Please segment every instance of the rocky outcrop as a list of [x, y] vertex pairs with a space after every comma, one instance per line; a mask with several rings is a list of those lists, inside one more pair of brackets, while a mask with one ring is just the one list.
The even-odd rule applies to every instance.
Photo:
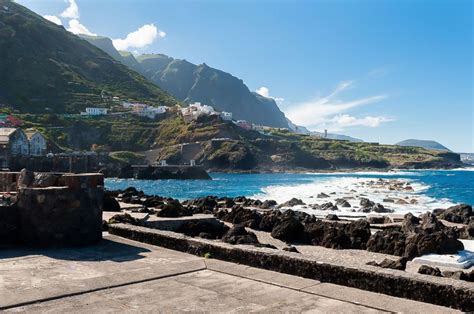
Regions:
[[289, 208], [300, 205], [305, 205], [305, 204], [301, 199], [293, 198], [292, 199], [278, 206], [278, 208]]
[[396, 260], [386, 259], [385, 258], [382, 262], [378, 263], [374, 261], [367, 263], [367, 265], [377, 266], [377, 267], [394, 269], [399, 270], [405, 270], [408, 260], [406, 257], [402, 257]]
[[465, 204], [461, 204], [459, 205], [452, 206], [444, 210], [442, 209], [433, 210], [433, 214], [436, 215], [439, 219], [443, 219], [455, 223], [469, 224], [471, 217], [474, 217], [474, 214], [472, 210], [472, 206]]
[[162, 217], [175, 217], [192, 216], [192, 211], [188, 209], [181, 205], [181, 203], [177, 200], [171, 200], [162, 205], [161, 207], [157, 214], [157, 216]]
[[251, 232], [248, 232], [243, 225], [236, 225], [226, 232], [222, 238], [222, 241], [227, 243], [234, 244], [250, 244], [254, 245], [259, 244], [259, 242], [255, 234]]
[[304, 227], [302, 223], [292, 215], [284, 215], [283, 219], [282, 219], [276, 223], [271, 232], [272, 237], [283, 241], [289, 243], [295, 243], [304, 241]]
[[203, 221], [197, 220], [195, 221], [191, 221], [183, 223], [176, 231], [177, 232], [185, 234], [188, 236], [194, 237], [198, 236], [202, 238], [211, 239], [219, 239], [223, 237], [229, 229], [225, 224], [216, 220], [211, 222], [209, 221]]
[[458, 236], [456, 231], [445, 226], [437, 220], [435, 216], [430, 213], [425, 213], [420, 219], [410, 214], [406, 214], [401, 228], [386, 229], [378, 232], [371, 236], [367, 244], [367, 249], [371, 251], [407, 257], [409, 259], [431, 253], [440, 254], [453, 254], [463, 249], [462, 243], [456, 239]]

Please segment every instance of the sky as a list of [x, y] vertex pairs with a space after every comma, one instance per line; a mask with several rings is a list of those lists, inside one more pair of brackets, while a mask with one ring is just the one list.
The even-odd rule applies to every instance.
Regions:
[[473, 39], [474, 0], [252, 0], [166, 0], [16, 0], [22, 5], [75, 33], [87, 33], [111, 37], [117, 49], [126, 50], [136, 53], [162, 53], [198, 64], [205, 63], [242, 79], [251, 90], [275, 99], [282, 111], [295, 123], [317, 131], [326, 129], [330, 132], [348, 135], [368, 141], [392, 144], [408, 138], [435, 140], [458, 152], [474, 152]]

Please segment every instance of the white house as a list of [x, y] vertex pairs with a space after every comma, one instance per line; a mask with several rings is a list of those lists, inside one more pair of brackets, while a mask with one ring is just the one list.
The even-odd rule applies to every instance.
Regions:
[[146, 117], [151, 119], [155, 119], [157, 115], [163, 114], [167, 112], [169, 109], [170, 108], [166, 106], [162, 106], [156, 107], [148, 106], [139, 112], [138, 113], [139, 116]]
[[14, 128], [0, 128], [0, 167], [5, 168], [9, 166], [11, 158], [15, 156], [27, 156], [29, 153], [29, 146], [28, 139], [24, 132], [20, 129]]
[[98, 116], [103, 115], [107, 115], [108, 108], [107, 110], [107, 108], [89, 107], [87, 107], [85, 112], [81, 112], [81, 115]]
[[209, 115], [218, 114], [214, 109], [212, 106], [205, 105], [201, 105], [200, 101], [195, 103], [191, 104], [187, 107], [181, 109], [181, 113], [186, 123], [187, 122], [188, 123], [199, 118], [200, 116], [205, 115]]
[[29, 155], [32, 156], [45, 156], [47, 151], [47, 141], [45, 137], [39, 132], [38, 131], [33, 129], [30, 129], [25, 131], [25, 133], [28, 139], [29, 143]]
[[230, 112], [221, 112], [220, 117], [221, 115], [222, 120], [228, 121], [232, 121], [233, 117], [233, 114]]

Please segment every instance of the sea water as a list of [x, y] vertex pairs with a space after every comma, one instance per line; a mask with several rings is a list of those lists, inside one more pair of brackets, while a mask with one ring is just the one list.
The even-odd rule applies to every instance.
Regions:
[[[411, 212], [415, 214], [419, 214], [437, 208], [444, 208], [461, 203], [474, 204], [474, 169], [460, 169], [458, 170], [409, 170], [384, 172], [318, 173], [295, 174], [291, 173], [249, 174], [210, 173], [213, 181], [193, 180], [156, 180], [106, 179], [106, 188], [111, 190], [122, 189], [132, 186], [151, 195], [158, 195], [176, 198], [182, 200], [211, 195], [232, 197], [245, 196], [262, 200], [272, 199], [282, 203], [294, 197], [302, 200], [309, 205], [326, 203], [330, 201], [334, 203], [337, 198], [346, 198], [352, 206], [351, 208], [339, 208], [338, 214], [359, 215], [358, 209], [361, 197], [365, 197], [399, 213]], [[398, 190], [390, 190], [386, 188], [375, 188], [368, 185], [370, 181], [381, 180], [397, 180], [409, 184], [413, 189], [412, 191]], [[383, 201], [389, 199], [403, 199], [409, 202], [413, 200], [414, 204], [399, 204]], [[316, 212], [308, 206], [300, 206], [295, 208], [310, 213]], [[319, 193], [328, 194], [328, 198], [316, 198]]]

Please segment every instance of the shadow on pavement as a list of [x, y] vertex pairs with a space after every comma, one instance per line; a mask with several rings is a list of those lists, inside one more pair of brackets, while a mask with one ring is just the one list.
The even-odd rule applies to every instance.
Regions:
[[103, 261], [126, 262], [141, 259], [145, 257], [143, 254], [151, 251], [142, 247], [132, 245], [109, 240], [107, 239], [103, 239], [95, 245], [63, 248], [34, 248], [17, 246], [5, 248], [0, 248], [0, 262], [5, 259], [38, 256], [46, 256], [55, 259], [77, 261]]

